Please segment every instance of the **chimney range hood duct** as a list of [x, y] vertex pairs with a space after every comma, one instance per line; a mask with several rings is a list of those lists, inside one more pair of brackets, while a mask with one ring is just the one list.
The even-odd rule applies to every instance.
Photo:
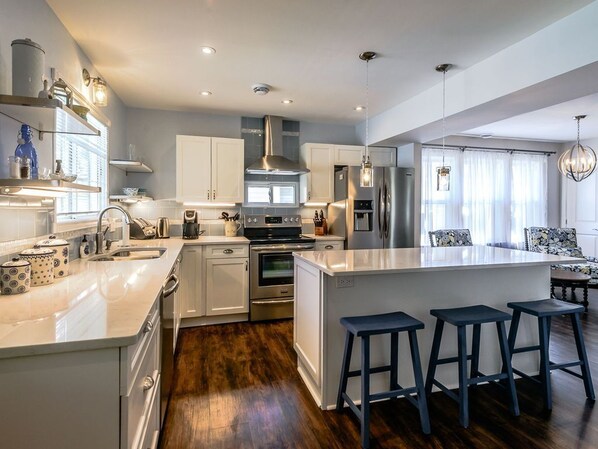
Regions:
[[282, 130], [282, 117], [272, 116], [264, 116], [264, 123], [265, 155], [246, 169], [246, 173], [251, 174], [284, 175], [298, 175], [310, 172], [307, 168], [302, 168], [299, 164], [288, 159], [282, 156], [283, 145]]

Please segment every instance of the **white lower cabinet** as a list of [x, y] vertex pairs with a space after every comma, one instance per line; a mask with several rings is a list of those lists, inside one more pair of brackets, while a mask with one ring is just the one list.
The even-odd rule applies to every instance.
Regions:
[[248, 269], [249, 259], [249, 249], [248, 244], [214, 244], [202, 246], [188, 246], [183, 248], [183, 256], [181, 264], [181, 276], [179, 294], [181, 301], [181, 315], [185, 320], [184, 325], [189, 326], [215, 323], [211, 317], [223, 317], [216, 322], [227, 322], [226, 315], [237, 315], [235, 322], [244, 318], [241, 314], [247, 314], [249, 310], [249, 273]]
[[335, 250], [344, 250], [344, 241], [340, 240], [334, 240], [316, 239], [314, 250], [316, 251]]
[[249, 273], [248, 268], [249, 260], [248, 245], [211, 245], [205, 247], [204, 257], [205, 261], [205, 270], [206, 288], [205, 292], [206, 302], [206, 315], [211, 316], [249, 313]]
[[202, 287], [203, 283], [202, 279], [202, 275], [204, 271], [202, 253], [202, 246], [185, 246], [182, 251], [180, 286], [178, 293], [180, 300], [181, 314], [181, 318], [198, 317], [205, 315], [205, 301]]
[[147, 317], [140, 339], [135, 344], [125, 347], [114, 347], [0, 359], [0, 423], [1, 447], [16, 449], [42, 448], [47, 449], [156, 449], [160, 428], [160, 337], [159, 296]]

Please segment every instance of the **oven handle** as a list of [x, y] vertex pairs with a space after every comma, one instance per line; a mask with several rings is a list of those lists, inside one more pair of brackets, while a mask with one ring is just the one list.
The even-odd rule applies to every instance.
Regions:
[[311, 250], [315, 248], [315, 245], [293, 245], [275, 246], [277, 247], [271, 246], [251, 246], [250, 249], [252, 252], [261, 253], [266, 252], [271, 253], [290, 252], [300, 250]]
[[295, 301], [292, 299], [288, 300], [253, 300], [252, 299], [251, 304], [256, 305], [262, 305], [281, 304], [285, 304], [292, 303]]

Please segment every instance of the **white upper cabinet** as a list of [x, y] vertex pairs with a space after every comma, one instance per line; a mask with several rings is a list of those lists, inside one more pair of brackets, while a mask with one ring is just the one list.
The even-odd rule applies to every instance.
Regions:
[[[365, 146], [334, 145], [334, 165], [359, 166], [361, 163]], [[373, 147], [369, 146], [370, 155], [370, 159], [374, 167], [397, 166], [397, 155], [396, 148], [392, 147]]]
[[176, 201], [243, 203], [244, 197], [244, 141], [240, 139], [176, 135]]
[[328, 144], [320, 144], [306, 143], [301, 146], [300, 153], [300, 157], [302, 164], [308, 168], [311, 172], [300, 176], [300, 203], [311, 202], [321, 202], [328, 203], [333, 202], [334, 193], [333, 189], [334, 185], [334, 145]]

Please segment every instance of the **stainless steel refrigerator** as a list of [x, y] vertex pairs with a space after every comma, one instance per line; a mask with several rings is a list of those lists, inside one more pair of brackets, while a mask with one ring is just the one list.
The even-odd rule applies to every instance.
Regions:
[[378, 167], [373, 169], [373, 188], [361, 188], [359, 182], [360, 167], [344, 167], [335, 172], [335, 202], [329, 205], [328, 210], [329, 231], [333, 234], [345, 237], [345, 249], [397, 248], [414, 247], [414, 176], [413, 169], [393, 167]]

